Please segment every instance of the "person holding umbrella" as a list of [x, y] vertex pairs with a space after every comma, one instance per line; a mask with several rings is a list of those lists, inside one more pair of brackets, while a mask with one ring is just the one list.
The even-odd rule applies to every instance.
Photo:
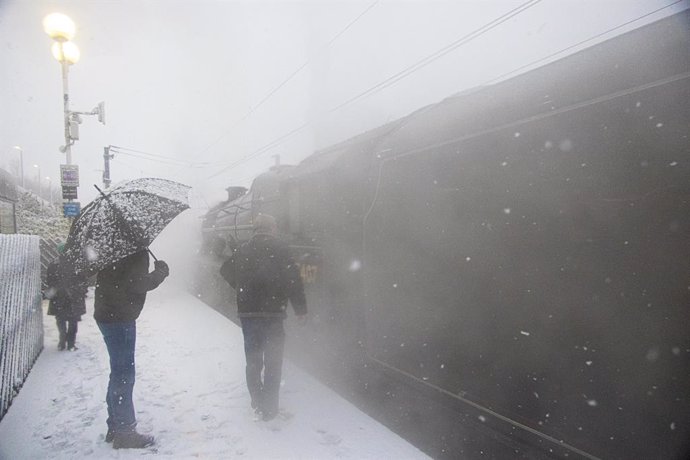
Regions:
[[113, 441], [113, 448], [144, 448], [154, 443], [153, 436], [141, 434], [135, 430], [136, 421], [132, 397], [135, 378], [135, 363], [136, 321], [142, 311], [147, 292], [158, 287], [169, 274], [169, 268], [163, 260], [154, 261], [155, 270], [149, 274], [149, 256], [147, 251], [139, 251], [105, 268], [98, 272], [94, 306], [94, 317], [102, 334], [109, 354], [111, 370], [106, 400], [108, 411], [106, 442]]
[[115, 449], [128, 448], [144, 448], [154, 443], [154, 437], [137, 432], [132, 396], [135, 379], [135, 364], [136, 322], [144, 306], [147, 292], [157, 288], [169, 274], [168, 264], [154, 257], [154, 270], [149, 273], [149, 246], [161, 231], [181, 212], [189, 208], [187, 197], [190, 187], [166, 179], [142, 178], [126, 182], [104, 192], [97, 188], [101, 195], [86, 206], [72, 225], [61, 261], [75, 274], [97, 274], [94, 307], [94, 317], [103, 336], [110, 360], [110, 373], [106, 401], [108, 410], [106, 442], [112, 442]]

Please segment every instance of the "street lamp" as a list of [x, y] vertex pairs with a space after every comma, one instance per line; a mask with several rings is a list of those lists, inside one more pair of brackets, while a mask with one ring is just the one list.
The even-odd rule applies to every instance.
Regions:
[[14, 146], [14, 150], [15, 149], [19, 151], [20, 159], [20, 173], [21, 185], [23, 189], [25, 185], [24, 183], [24, 179], [23, 158], [23, 149], [19, 146]]
[[40, 166], [36, 164], [35, 163], [32, 167], [37, 168], [38, 176], [37, 174], [38, 184], [38, 193], [39, 199], [41, 196], [41, 175]]
[[43, 18], [43, 26], [46, 33], [53, 39], [59, 42], [65, 42], [71, 40], [74, 36], [76, 29], [74, 22], [66, 15], [59, 13], [52, 13]]
[[50, 205], [53, 206], [53, 195], [52, 182], [50, 177], [48, 176], [46, 176], [46, 180], [48, 181], [49, 191], [50, 201]]
[[52, 13], [45, 17], [43, 21], [43, 26], [45, 31], [55, 42], [52, 47], [52, 51], [55, 58], [61, 63], [62, 71], [64, 112], [64, 124], [65, 146], [59, 149], [66, 154], [66, 164], [71, 165], [71, 150], [72, 140], [70, 134], [70, 119], [68, 85], [68, 73], [69, 65], [75, 64], [79, 60], [80, 54], [77, 46], [73, 43], [69, 41], [74, 37], [76, 27], [74, 23], [68, 16], [58, 13]]

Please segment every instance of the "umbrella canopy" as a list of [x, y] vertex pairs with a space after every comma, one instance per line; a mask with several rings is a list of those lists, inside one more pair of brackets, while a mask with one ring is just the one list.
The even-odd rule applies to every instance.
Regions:
[[142, 178], [123, 183], [105, 192], [84, 207], [77, 219], [73, 223], [67, 239], [62, 257], [63, 261], [71, 266], [76, 274], [90, 275], [123, 258], [147, 248], [158, 235], [179, 213], [189, 208], [188, 199], [189, 186], [163, 179], [151, 178]]

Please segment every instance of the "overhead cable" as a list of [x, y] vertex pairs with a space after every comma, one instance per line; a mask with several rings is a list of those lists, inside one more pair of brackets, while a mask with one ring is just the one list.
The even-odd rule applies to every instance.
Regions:
[[256, 157], [277, 146], [298, 132], [307, 127], [312, 123], [308, 122], [286, 133], [274, 140], [245, 156], [228, 165], [217, 172], [207, 177], [207, 179], [213, 178], [251, 159]]
[[208, 163], [200, 162], [190, 162], [163, 155], [151, 153], [139, 150], [128, 148], [111, 145], [110, 150], [115, 153], [132, 156], [137, 158], [161, 163], [181, 165], [192, 167], [200, 167], [208, 165]]
[[140, 160], [144, 160], [160, 164], [173, 165], [180, 166], [178, 165], [192, 166], [192, 164], [183, 161], [159, 158], [155, 158], [133, 153], [129, 152], [111, 149], [112, 152], [121, 155], [126, 155]]
[[512, 10], [458, 39], [391, 76], [375, 85], [329, 110], [330, 114], [362, 98], [378, 92], [392, 85], [423, 68], [458, 48], [468, 43], [537, 4], [542, 0], [529, 0]]
[[[233, 131], [239, 125], [246, 120], [257, 110], [262, 106], [276, 93], [289, 82], [306, 67], [311, 63], [311, 59], [308, 59], [280, 83], [272, 89], [254, 106], [243, 116], [229, 128], [226, 132], [222, 134], [207, 146], [200, 151], [197, 156], [201, 155], [205, 153]], [[317, 53], [321, 53], [331, 46], [333, 43], [375, 6], [380, 2], [376, 0], [368, 6], [339, 32], [329, 40], [329, 42]]]
[[631, 20], [593, 36], [555, 52], [539, 59], [523, 65], [510, 71], [500, 75], [484, 83], [479, 86], [489, 85], [504, 79], [509, 76], [540, 63], [550, 60], [550, 59], [582, 45], [597, 39], [619, 29], [627, 26], [670, 7], [687, 0], [676, 0], [674, 2]]
[[[508, 72], [485, 83], [483, 85], [489, 84], [537, 63], [542, 62], [554, 56], [610, 33], [620, 28], [631, 24], [672, 6], [688, 0], [677, 0], [672, 3], [619, 25], [589, 38], [578, 43], [565, 48], [557, 52]], [[309, 122], [283, 135], [266, 145], [230, 165], [219, 172], [208, 177], [208, 179], [215, 177], [228, 169], [243, 163], [279, 145], [293, 135], [312, 124]], [[325, 115], [345, 106], [354, 100], [346, 102], [326, 113], [320, 115]], [[409, 73], [399, 78], [402, 79], [409, 75]]]
[[[435, 52], [423, 59], [354, 97], [331, 109], [327, 113], [332, 113], [361, 98], [385, 88], [410, 75], [418, 70], [457, 48], [473, 40], [506, 21], [528, 9], [540, 2], [542, 0], [529, 0], [516, 8], [493, 20], [476, 30], [468, 34]], [[311, 124], [311, 121], [301, 126], [292, 130], [269, 143], [225, 167], [207, 178], [210, 179], [219, 175], [231, 168], [243, 163], [275, 147], [305, 128]]]

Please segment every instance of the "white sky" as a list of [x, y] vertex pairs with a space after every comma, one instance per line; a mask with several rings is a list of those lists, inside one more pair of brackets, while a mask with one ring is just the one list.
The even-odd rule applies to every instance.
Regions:
[[[13, 169], [19, 157], [15, 144], [23, 148], [25, 176], [37, 177], [36, 163], [56, 184], [64, 157], [57, 148], [64, 143], [60, 66], [50, 53], [51, 39], [43, 32], [41, 21], [46, 14], [57, 11], [69, 15], [78, 26], [74, 41], [81, 49], [81, 60], [69, 70], [71, 110], [89, 111], [100, 101], [106, 101], [107, 125], [101, 126], [94, 117], [85, 117], [80, 130], [81, 138], [71, 150], [81, 173], [80, 201], [84, 204], [96, 195], [92, 184], [102, 185], [103, 147], [110, 144], [169, 157], [181, 162], [172, 166], [118, 153], [110, 168], [113, 182], [144, 176], [166, 177], [194, 186], [193, 204], [198, 207], [224, 198], [227, 185], [249, 185], [252, 177], [268, 168], [279, 154], [282, 163], [296, 163], [314, 151], [407, 114], [420, 107], [492, 79], [664, 7], [674, 5], [586, 44], [586, 46], [689, 7], [689, 1], [661, 0], [544, 0], [383, 90], [330, 113], [333, 108], [525, 3], [527, 0], [425, 1], [348, 1], [94, 0], [44, 1], [0, 0], [0, 86], [3, 90], [0, 124], [0, 166]], [[308, 126], [275, 147], [219, 174], [223, 168], [242, 159], [307, 122]], [[306, 63], [288, 82], [257, 108], [264, 97]]]

